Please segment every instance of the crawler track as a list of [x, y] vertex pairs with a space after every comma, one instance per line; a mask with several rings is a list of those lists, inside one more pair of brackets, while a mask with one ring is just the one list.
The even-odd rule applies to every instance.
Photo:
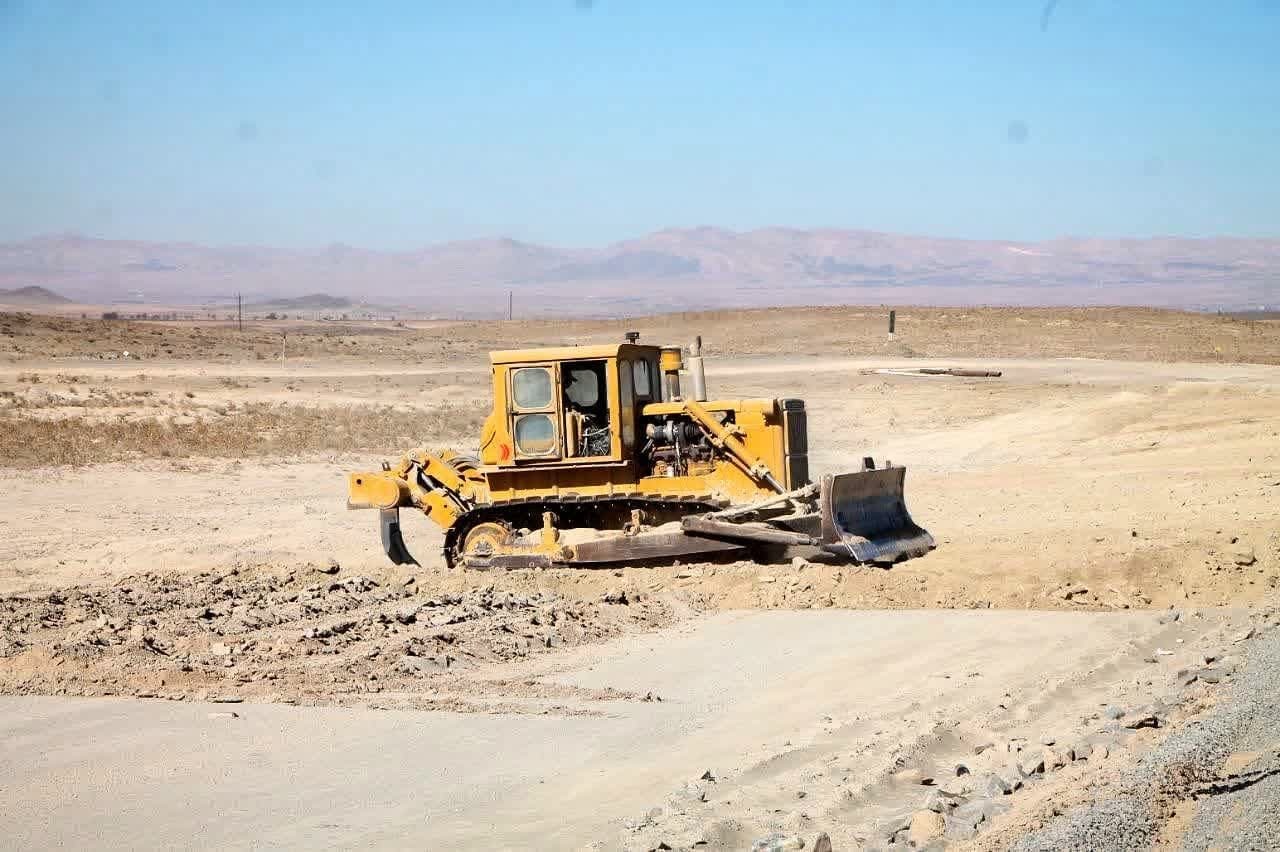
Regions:
[[543, 512], [554, 513], [561, 529], [588, 528], [604, 531], [621, 531], [634, 510], [643, 511], [646, 524], [654, 526], [678, 520], [687, 515], [719, 510], [724, 505], [712, 500], [673, 500], [666, 497], [631, 497], [611, 499], [588, 498], [576, 499], [569, 497], [552, 500], [541, 499], [501, 502], [478, 507], [463, 514], [445, 534], [444, 554], [447, 565], [451, 568], [463, 562], [463, 545], [469, 532], [481, 523], [501, 523], [513, 530], [536, 529], [541, 526]]

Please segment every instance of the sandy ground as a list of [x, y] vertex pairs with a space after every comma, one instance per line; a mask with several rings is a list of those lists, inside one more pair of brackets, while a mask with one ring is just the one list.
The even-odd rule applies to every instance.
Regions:
[[[914, 794], [889, 776], [905, 758], [931, 772], [952, 768], [958, 754], [978, 772], [973, 744], [1052, 733], [1084, 737], [1079, 719], [1133, 691], [1119, 682], [1143, 665], [1132, 649], [1175, 640], [1153, 613], [820, 612], [723, 613], [501, 669], [508, 676], [588, 690], [652, 694], [656, 700], [594, 702], [590, 715], [412, 713], [261, 705], [0, 698], [1, 768], [10, 805], [0, 815], [0, 833], [12, 847], [304, 847], [581, 848], [648, 848], [706, 840], [739, 849], [773, 828], [807, 835], [824, 826], [841, 848], [850, 848], [876, 818], [900, 809]], [[1199, 638], [1234, 616], [1214, 612], [1183, 633]]]
[[[406, 536], [422, 567], [397, 569], [381, 555], [374, 515], [345, 510], [344, 476], [421, 442], [466, 449], [487, 398], [485, 348], [615, 335], [617, 323], [519, 324], [500, 342], [475, 323], [451, 327], [452, 340], [414, 349], [432, 329], [315, 334], [284, 364], [217, 330], [112, 329], [20, 327], [0, 380], [0, 694], [6, 809], [3, 827], [17, 845], [195, 845], [197, 835], [212, 845], [408, 845], [631, 848], [748, 847], [756, 837], [830, 834], [837, 848], [875, 847], [927, 792], [893, 772], [998, 771], [1050, 731], [1075, 743], [1106, 735], [1115, 754], [1139, 754], [1164, 732], [1127, 729], [1101, 712], [1117, 701], [1127, 711], [1174, 696], [1189, 710], [1213, 700], [1213, 686], [1184, 680], [1207, 656], [1234, 662], [1233, 635], [1276, 596], [1280, 575], [1280, 375], [1273, 327], [1145, 312], [1124, 326], [1090, 313], [932, 312], [920, 317], [937, 335], [930, 347], [906, 337], [871, 353], [843, 344], [831, 325], [807, 339], [790, 313], [774, 331], [729, 314], [723, 333], [750, 332], [707, 366], [716, 396], [801, 396], [809, 402], [813, 472], [853, 469], [865, 454], [908, 465], [908, 506], [940, 543], [935, 553], [885, 570], [844, 565], [736, 562], [589, 571], [445, 571], [439, 530], [406, 514]], [[990, 835], [1010, 840], [1052, 817], [1045, 803], [1089, 787], [1096, 758], [1032, 787]], [[910, 378], [876, 370], [927, 365], [998, 368], [1000, 379]], [[1053, 329], [1063, 334], [1041, 348], [1148, 360], [1027, 357]], [[1227, 363], [1218, 337], [1266, 364]], [[106, 357], [115, 348], [143, 345], [145, 360]], [[708, 318], [678, 317], [667, 324], [682, 333]]]
[[[767, 588], [735, 581], [698, 584], [700, 592], [727, 606], [806, 605], [947, 606], [1067, 606], [1044, 595], [1070, 582], [1089, 586], [1069, 606], [1116, 607], [1200, 603], [1217, 605], [1258, 598], [1273, 589], [1277, 574], [1275, 502], [1280, 493], [1280, 370], [1270, 366], [1039, 360], [994, 361], [1002, 379], [966, 380], [902, 377], [867, 372], [908, 361], [816, 358], [722, 363], [712, 367], [708, 380], [725, 395], [800, 395], [812, 411], [811, 462], [815, 472], [853, 469], [866, 454], [908, 465], [908, 506], [943, 544], [933, 555], [890, 572], [815, 570], [809, 602], [777, 585]], [[303, 566], [335, 559], [346, 568], [374, 574], [387, 568], [377, 546], [375, 517], [342, 508], [344, 472], [375, 465], [387, 456], [345, 452], [318, 459], [263, 458], [158, 460], [0, 473], [11, 506], [0, 519], [0, 590], [15, 591], [144, 571]], [[369, 405], [401, 396], [404, 386], [434, 373], [389, 370], [379, 374], [326, 372], [318, 385], [365, 391]], [[440, 533], [426, 521], [406, 516], [410, 547], [429, 570], [439, 570]], [[151, 387], [197, 381], [216, 387], [216, 377], [174, 369], [147, 371]], [[256, 386], [221, 391], [242, 398], [277, 392]], [[463, 393], [452, 385], [420, 392], [431, 400]], [[315, 405], [332, 399], [330, 390], [307, 394]], [[651, 572], [627, 572], [628, 582]], [[312, 378], [300, 369], [300, 388]]]
[[689, 343], [695, 335], [703, 335], [707, 354], [715, 358], [764, 354], [935, 357], [1090, 357], [1129, 360], [1280, 364], [1280, 321], [1270, 320], [1130, 307], [1076, 308], [977, 308], [896, 306], [896, 337], [886, 338], [889, 308], [882, 305], [709, 311], [634, 317], [621, 320], [418, 321], [383, 323], [286, 321], [246, 323], [243, 332], [226, 322], [163, 323], [89, 320], [0, 313], [0, 358], [75, 361], [199, 360], [210, 364], [268, 363], [282, 356], [354, 362], [433, 364], [482, 356], [491, 349], [615, 341], [633, 329], [646, 341]]

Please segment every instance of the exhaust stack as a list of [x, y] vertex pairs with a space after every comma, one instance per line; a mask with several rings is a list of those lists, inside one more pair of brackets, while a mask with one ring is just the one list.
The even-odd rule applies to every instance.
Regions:
[[660, 351], [660, 368], [664, 375], [664, 384], [663, 388], [664, 400], [669, 402], [681, 400], [680, 371], [683, 366], [682, 355], [680, 347], [662, 347]]
[[704, 364], [701, 352], [702, 341], [699, 334], [690, 346], [690, 356], [688, 360], [688, 370], [692, 387], [692, 393], [694, 401], [703, 402], [708, 400]]

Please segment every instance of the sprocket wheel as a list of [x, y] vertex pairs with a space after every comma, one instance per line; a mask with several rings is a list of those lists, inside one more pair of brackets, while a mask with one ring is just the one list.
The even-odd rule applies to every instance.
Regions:
[[509, 526], [500, 522], [491, 521], [478, 524], [468, 531], [462, 541], [458, 554], [459, 560], [483, 560], [497, 553], [510, 544], [514, 536]]

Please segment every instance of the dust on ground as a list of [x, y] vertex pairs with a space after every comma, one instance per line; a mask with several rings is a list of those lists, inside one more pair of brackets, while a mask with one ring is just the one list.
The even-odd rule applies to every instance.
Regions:
[[[94, 695], [573, 715], [613, 702], [657, 702], [647, 691], [569, 686], [520, 674], [523, 666], [740, 609], [998, 609], [1090, 611], [1259, 606], [1275, 597], [1280, 569], [1280, 372], [1280, 325], [1221, 317], [1138, 310], [901, 310], [896, 339], [885, 339], [881, 310], [851, 308], [681, 315], [624, 322], [416, 323], [398, 327], [320, 324], [290, 328], [282, 361], [280, 328], [255, 324], [242, 335], [227, 327], [3, 316], [0, 333], [0, 462], [0, 693]], [[852, 470], [866, 454], [908, 466], [907, 505], [939, 541], [938, 551], [887, 570], [825, 562], [810, 553], [775, 565], [733, 562], [592, 570], [481, 572], [444, 568], [440, 533], [422, 518], [405, 517], [406, 535], [422, 566], [390, 567], [379, 549], [375, 515], [344, 510], [344, 476], [422, 444], [470, 449], [488, 406], [488, 348], [613, 340], [632, 327], [649, 339], [680, 342], [700, 332], [709, 344], [708, 378], [715, 396], [804, 397], [809, 405], [813, 472]], [[875, 371], [925, 363], [994, 367], [1000, 379], [924, 379]], [[913, 746], [896, 754], [941, 762], [955, 743], [944, 738], [932, 752]], [[635, 838], [657, 837], [676, 823], [665, 817], [640, 826]], [[1085, 771], [1069, 761], [1059, 778], [1071, 790]], [[1164, 656], [1154, 656], [1165, 682], [1179, 677]], [[1022, 799], [1052, 809], [1052, 794]]]

